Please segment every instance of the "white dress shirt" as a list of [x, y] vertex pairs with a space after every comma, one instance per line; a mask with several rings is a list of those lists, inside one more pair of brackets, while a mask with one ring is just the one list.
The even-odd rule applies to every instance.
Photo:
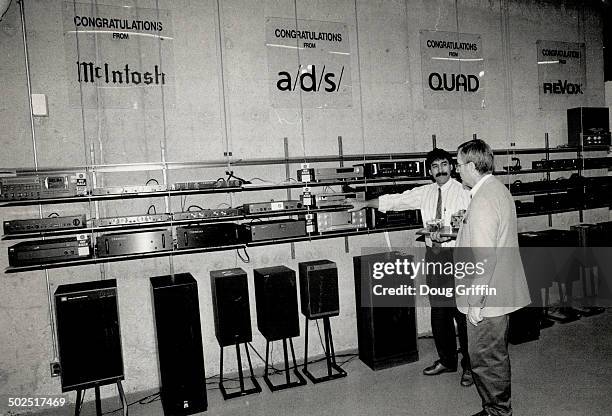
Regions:
[[490, 173], [482, 177], [473, 187], [470, 191], [470, 198], [471, 198], [475, 195], [478, 190], [487, 179], [493, 175]]
[[[391, 194], [379, 196], [379, 211], [383, 212], [390, 211], [400, 211], [414, 209], [420, 209], [422, 218], [424, 224], [436, 217], [436, 212], [439, 186], [435, 182], [433, 183], [417, 187], [399, 194]], [[463, 209], [467, 210], [470, 200], [470, 192], [464, 188], [462, 184], [453, 178], [451, 178], [441, 187], [442, 199], [442, 217], [444, 226], [450, 226], [451, 222], [451, 216], [458, 211]], [[455, 243], [454, 239], [442, 244], [446, 247], [453, 247]], [[431, 246], [431, 240], [427, 239], [426, 244]]]

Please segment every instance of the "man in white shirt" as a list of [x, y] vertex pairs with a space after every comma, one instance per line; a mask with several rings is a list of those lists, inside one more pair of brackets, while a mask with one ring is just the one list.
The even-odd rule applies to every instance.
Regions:
[[[382, 212], [420, 209], [424, 224], [433, 219], [442, 219], [445, 226], [451, 226], [451, 215], [460, 210], [466, 210], [470, 202], [469, 191], [464, 188], [461, 183], [450, 176], [454, 168], [451, 155], [444, 150], [435, 148], [428, 153], [426, 159], [426, 170], [433, 179], [433, 183], [417, 187], [400, 194], [383, 195], [378, 198], [364, 202], [351, 201], [354, 207], [352, 212], [368, 207], [375, 208]], [[463, 371], [460, 384], [467, 387], [473, 384], [467, 347], [466, 317], [457, 310], [454, 297], [437, 296], [429, 295], [431, 307], [431, 321], [432, 331], [439, 358], [422, 372], [426, 375], [436, 375], [447, 372], [456, 372], [458, 359], [455, 326], [456, 320], [462, 358], [461, 362]], [[444, 264], [453, 261], [453, 253], [454, 241], [449, 238], [440, 238], [437, 234], [426, 240], [426, 259], [428, 263], [437, 262]], [[427, 276], [427, 282], [430, 287], [454, 288], [454, 280], [452, 276], [436, 274], [435, 270]]]

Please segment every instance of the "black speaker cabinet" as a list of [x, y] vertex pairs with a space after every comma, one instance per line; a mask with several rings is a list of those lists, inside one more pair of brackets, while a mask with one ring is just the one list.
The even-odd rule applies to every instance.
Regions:
[[58, 286], [55, 292], [56, 319], [61, 371], [62, 392], [87, 389], [97, 386], [114, 383], [124, 379], [124, 374], [117, 297], [116, 280], [105, 280], [77, 283]]
[[211, 289], [213, 301], [213, 308], [215, 332], [218, 341], [221, 347], [249, 342], [252, 340], [252, 334], [249, 301], [249, 297], [247, 275], [245, 271], [240, 268], [227, 269], [211, 271]]
[[201, 332], [197, 282], [189, 272], [172, 275], [150, 277], [154, 310], [160, 381], [161, 400], [165, 416], [189, 415], [207, 410], [207, 396]]
[[338, 277], [338, 271], [335, 263], [329, 260], [317, 260], [315, 261], [303, 262], [299, 263], [300, 297], [302, 314], [309, 319], [317, 319], [325, 317], [330, 317], [339, 315], [339, 300]]
[[544, 316], [542, 307], [536, 307], [528, 306], [515, 311], [509, 314], [509, 324], [508, 339], [510, 343], [515, 345], [531, 341], [538, 340], [540, 335], [540, 323]]
[[[356, 299], [356, 309], [358, 340], [359, 358], [367, 365], [374, 370], [387, 368], [418, 360], [417, 334], [416, 327], [416, 315], [414, 306], [410, 307], [374, 307], [363, 305], [361, 293], [362, 283], [370, 288], [374, 285], [375, 280], [366, 270], [372, 270], [372, 262], [394, 262], [398, 254], [386, 253], [375, 254], [355, 257], [353, 259]], [[362, 280], [362, 271], [368, 275]]]
[[579, 107], [567, 109], [568, 131], [568, 144], [572, 146], [579, 146], [581, 143], [581, 133], [583, 136], [583, 146], [596, 145], [610, 145], [610, 136], [609, 111], [607, 107]]
[[299, 330], [296, 278], [295, 271], [283, 265], [271, 267], [254, 269], [255, 294], [256, 298], [257, 322], [258, 328], [267, 341], [272, 341], [299, 336]]

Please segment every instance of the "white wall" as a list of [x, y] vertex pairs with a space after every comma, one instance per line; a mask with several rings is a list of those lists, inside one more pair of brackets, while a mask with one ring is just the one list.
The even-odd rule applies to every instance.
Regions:
[[[565, 112], [538, 110], [538, 80], [535, 42], [540, 39], [587, 43], [587, 96], [589, 105], [604, 105], [600, 18], [592, 10], [578, 11], [570, 5], [522, 0], [509, 2], [512, 102], [505, 87], [500, 5], [499, 0], [459, 1], [457, 11], [453, 0], [357, 0], [326, 1], [303, 0], [295, 11], [292, 0], [220, 0], [220, 35], [217, 31], [216, 1], [159, 1], [159, 8], [171, 10], [174, 29], [175, 98], [162, 110], [143, 107], [129, 110], [71, 108], [68, 103], [60, 1], [25, 1], [33, 92], [48, 95], [49, 117], [35, 120], [38, 159], [41, 166], [72, 166], [90, 163], [89, 148], [93, 144], [98, 162], [123, 163], [160, 160], [159, 142], [166, 140], [168, 161], [221, 159], [227, 146], [236, 159], [283, 156], [282, 138], [288, 137], [290, 156], [337, 154], [337, 136], [343, 136], [344, 153], [428, 151], [432, 134], [438, 135], [438, 145], [452, 150], [475, 132], [496, 148], [507, 148], [512, 140], [520, 147], [542, 147], [545, 133], [550, 133], [552, 147], [564, 142], [567, 132]], [[270, 106], [264, 31], [265, 17], [294, 17], [340, 22], [349, 26], [353, 106], [348, 109], [275, 109]], [[0, 282], [0, 394], [29, 396], [60, 393], [59, 379], [50, 379], [48, 366], [53, 356], [44, 272], [4, 275]], [[288, 244], [248, 249], [252, 262], [244, 265], [232, 251], [175, 257], [175, 272], [191, 272], [198, 281], [206, 368], [209, 376], [218, 372], [218, 346], [214, 337], [209, 277], [209, 270], [239, 266], [249, 272], [252, 293], [252, 268], [284, 264], [295, 269], [299, 261], [327, 258], [337, 262], [340, 274], [341, 316], [332, 320], [337, 351], [357, 348], [352, 261], [362, 247], [384, 246], [383, 234], [350, 238], [350, 253], [345, 254], [343, 238], [296, 244], [297, 260], [290, 260]], [[153, 259], [49, 270], [51, 290], [64, 283], [99, 279], [101, 266], [108, 278], [118, 278], [126, 385], [128, 393], [158, 386], [156, 354], [148, 277], [169, 273], [168, 258]], [[486, 108], [479, 110], [432, 110], [423, 108], [419, 33], [423, 28], [482, 34], [487, 73]], [[18, 6], [15, 1], [0, 25], [0, 79], [3, 85], [0, 106], [0, 167], [34, 166]], [[222, 203], [237, 205], [250, 200], [283, 199], [286, 191], [189, 197], [188, 203], [214, 207]], [[152, 202], [163, 208], [162, 199], [101, 203], [102, 216], [144, 212]], [[285, 179], [284, 166], [236, 168], [237, 175], [280, 181]], [[216, 179], [224, 169], [170, 171], [170, 182], [191, 179]], [[156, 172], [105, 175], [105, 184], [136, 184], [161, 175]], [[0, 208], [0, 220], [37, 217], [37, 207]], [[66, 215], [93, 209], [85, 204], [43, 207], [44, 215], [57, 210]], [[520, 230], [548, 228], [545, 216], [520, 220]], [[396, 232], [390, 236], [395, 245], [415, 245], [413, 232]], [[578, 222], [577, 212], [554, 217], [553, 226], [565, 227]], [[107, 1], [103, 4], [155, 7], [155, 1]], [[429, 332], [428, 309], [419, 309], [419, 333]], [[584, 219], [592, 222], [609, 215], [606, 209], [587, 212]], [[263, 352], [264, 338], [255, 334], [254, 345]], [[222, 85], [219, 61], [222, 53], [224, 62]], [[7, 256], [1, 255], [0, 267], [7, 267]], [[13, 243], [1, 241], [0, 252]], [[303, 350], [300, 339], [296, 344], [299, 357]], [[224, 127], [224, 104], [227, 116], [227, 134]], [[175, 210], [181, 205], [178, 199], [171, 201]], [[508, 120], [508, 105], [516, 117]], [[511, 125], [516, 137], [506, 137]], [[103, 394], [116, 394], [110, 386]]]

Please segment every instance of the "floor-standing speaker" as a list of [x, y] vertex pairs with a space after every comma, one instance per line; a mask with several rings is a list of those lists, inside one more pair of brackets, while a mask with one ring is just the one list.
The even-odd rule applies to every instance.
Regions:
[[240, 268], [234, 268], [230, 269], [210, 271], [211, 281], [211, 289], [213, 301], [213, 309], [215, 332], [218, 342], [221, 347], [249, 342], [252, 340], [252, 334], [249, 301], [249, 297], [247, 275], [245, 271]]
[[299, 263], [300, 297], [302, 314], [309, 319], [317, 319], [325, 317], [330, 317], [339, 315], [338, 271], [335, 263], [329, 260], [317, 260], [315, 261], [303, 262]]
[[377, 282], [370, 273], [374, 262], [394, 262], [398, 257], [398, 253], [379, 253], [369, 255], [353, 257], [355, 287], [359, 358], [367, 365], [374, 370], [391, 367], [418, 360], [415, 306], [389, 307], [373, 307], [362, 302], [362, 290], [365, 286], [367, 293], [372, 293], [371, 287]]
[[272, 341], [299, 336], [300, 331], [298, 317], [297, 291], [295, 271], [283, 265], [271, 267], [255, 269], [254, 273], [257, 319], [258, 328], [267, 341]]
[[201, 330], [197, 282], [189, 272], [172, 275], [150, 277], [154, 312], [162, 404], [165, 416], [188, 415], [205, 411], [207, 407], [206, 385]]
[[102, 385], [114, 383], [124, 379], [124, 374], [117, 298], [116, 279], [104, 280], [61, 285], [55, 291], [55, 299], [62, 391], [82, 390]]

